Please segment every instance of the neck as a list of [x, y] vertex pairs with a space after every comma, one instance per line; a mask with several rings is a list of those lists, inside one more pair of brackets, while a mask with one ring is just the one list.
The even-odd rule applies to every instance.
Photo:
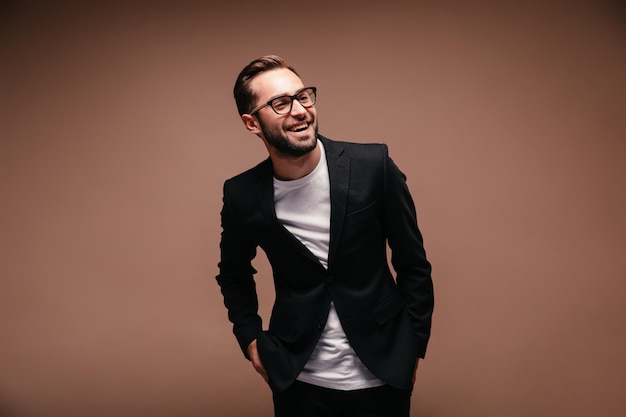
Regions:
[[270, 158], [272, 161], [274, 175], [277, 179], [285, 181], [301, 178], [312, 172], [320, 161], [321, 153], [320, 146], [316, 145], [315, 149], [307, 154], [297, 158], [289, 158], [274, 152], [270, 153]]

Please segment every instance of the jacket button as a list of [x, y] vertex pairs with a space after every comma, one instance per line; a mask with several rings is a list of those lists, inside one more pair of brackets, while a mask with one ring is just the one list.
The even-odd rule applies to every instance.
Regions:
[[322, 322], [320, 320], [317, 325], [318, 330], [323, 330], [324, 326]]
[[326, 282], [328, 283], [332, 283], [334, 279], [335, 278], [331, 275], [328, 275], [326, 278]]

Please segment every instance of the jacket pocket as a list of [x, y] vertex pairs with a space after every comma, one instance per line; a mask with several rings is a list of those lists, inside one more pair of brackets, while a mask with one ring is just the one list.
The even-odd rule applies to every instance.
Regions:
[[369, 217], [373, 215], [376, 211], [378, 206], [378, 200], [374, 200], [373, 202], [369, 204], [365, 207], [355, 210], [351, 212], [346, 215], [346, 221], [352, 222], [356, 222]]
[[401, 312], [404, 307], [405, 303], [402, 297], [398, 291], [395, 291], [392, 295], [376, 307], [374, 311], [374, 315], [376, 320], [379, 325], [383, 325], [392, 319]]

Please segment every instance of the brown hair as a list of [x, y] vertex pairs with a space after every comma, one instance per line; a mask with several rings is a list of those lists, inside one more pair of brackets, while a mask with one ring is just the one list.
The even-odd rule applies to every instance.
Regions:
[[266, 55], [254, 60], [245, 67], [240, 73], [235, 83], [234, 90], [234, 96], [239, 114], [242, 115], [249, 112], [253, 108], [253, 104], [256, 97], [250, 87], [251, 82], [255, 77], [264, 72], [275, 69], [284, 68], [291, 70], [294, 74], [298, 75], [295, 69], [286, 63], [281, 57], [274, 55]]

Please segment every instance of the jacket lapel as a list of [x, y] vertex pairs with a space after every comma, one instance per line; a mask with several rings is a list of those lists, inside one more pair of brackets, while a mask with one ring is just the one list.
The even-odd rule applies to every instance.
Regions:
[[336, 251], [343, 225], [347, 206], [350, 178], [350, 159], [342, 156], [343, 148], [337, 143], [320, 136], [325, 148], [326, 152], [330, 181], [331, 215], [330, 232], [330, 239], [328, 259], [329, 267], [331, 264]]
[[279, 221], [276, 214], [274, 202], [273, 175], [271, 160], [268, 158], [262, 165], [261, 169], [258, 176], [258, 181], [256, 189], [260, 204], [261, 210], [267, 222], [276, 233], [279, 239], [288, 241], [290, 245], [293, 245], [299, 249], [301, 253], [317, 263], [320, 263], [316, 256]]
[[273, 191], [273, 177], [271, 160], [268, 157], [260, 166], [259, 173], [258, 173], [256, 190], [259, 200], [262, 212], [269, 223], [279, 224], [275, 213]]

